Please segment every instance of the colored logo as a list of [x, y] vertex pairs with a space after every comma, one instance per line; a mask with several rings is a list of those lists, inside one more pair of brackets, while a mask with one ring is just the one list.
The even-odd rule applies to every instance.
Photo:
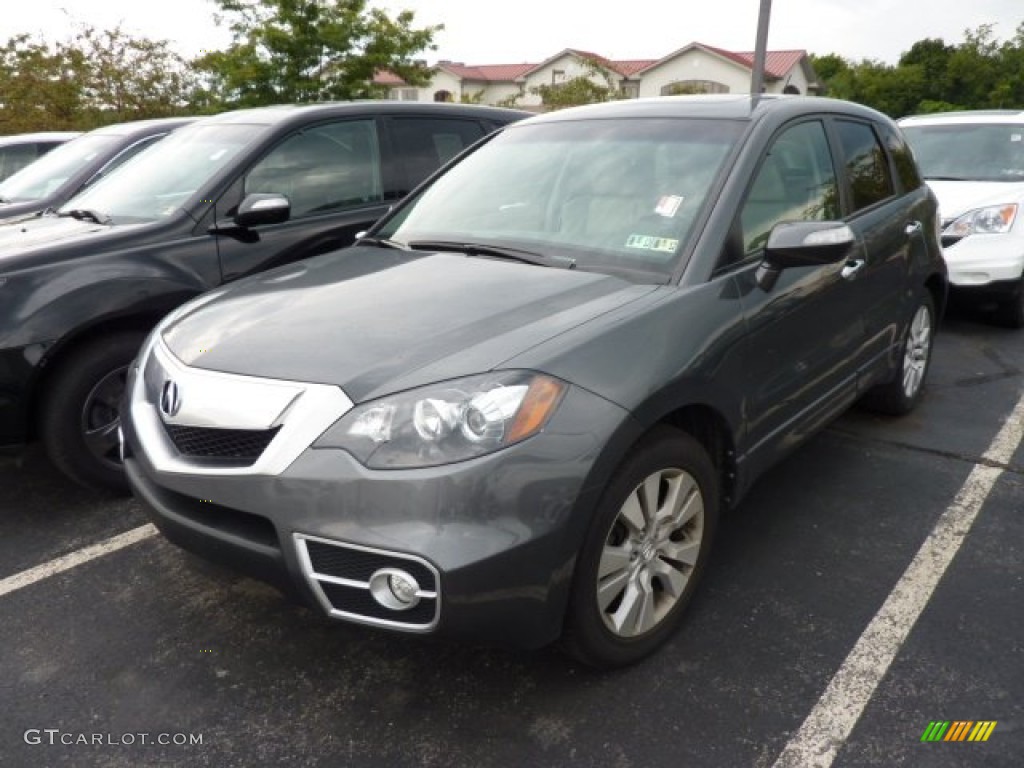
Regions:
[[979, 742], [988, 740], [998, 721], [931, 721], [921, 737], [921, 742], [954, 741], [959, 742], [966, 741]]

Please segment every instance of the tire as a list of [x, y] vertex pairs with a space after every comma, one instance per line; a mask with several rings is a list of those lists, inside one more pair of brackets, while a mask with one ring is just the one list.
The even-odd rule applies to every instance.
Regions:
[[144, 340], [145, 334], [134, 332], [122, 332], [89, 342], [74, 351], [61, 364], [43, 402], [39, 423], [39, 432], [46, 451], [52, 463], [69, 478], [84, 486], [127, 494], [129, 489], [119, 458], [117, 432], [120, 425], [120, 407], [127, 370]]
[[[636, 663], [665, 643], [677, 628], [704, 569], [717, 523], [719, 504], [719, 490], [715, 468], [702, 445], [684, 432], [660, 426], [632, 451], [615, 472], [598, 506], [577, 561], [563, 638], [564, 649], [581, 662], [603, 669]], [[648, 503], [648, 492], [653, 492], [654, 504]], [[668, 518], [658, 514], [674, 511]], [[662, 523], [650, 524], [661, 516]]]
[[996, 320], [1000, 325], [1015, 329], [1024, 328], [1024, 276], [1022, 276], [1012, 294], [998, 305], [996, 313]]
[[927, 375], [931, 361], [935, 328], [935, 315], [934, 302], [930, 294], [925, 292], [919, 298], [902, 337], [900, 362], [897, 373], [890, 381], [873, 388], [866, 395], [862, 403], [872, 410], [891, 415], [903, 415], [913, 410], [921, 400]]

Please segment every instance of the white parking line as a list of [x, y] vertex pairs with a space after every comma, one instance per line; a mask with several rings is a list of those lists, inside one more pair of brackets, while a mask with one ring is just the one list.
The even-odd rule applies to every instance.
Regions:
[[[952, 503], [942, 515], [883, 605], [864, 631], [810, 714], [788, 743], [772, 768], [829, 768], [854, 727], [970, 530], [995, 483], [1004, 471], [999, 468], [980, 464], [975, 466]], [[999, 465], [1008, 465], [1024, 436], [1024, 399], [1023, 395], [984, 455], [986, 461]]]
[[0, 580], [0, 597], [13, 592], [97, 558], [101, 557], [151, 537], [157, 533], [157, 529], [150, 523], [82, 549], [74, 551], [58, 558]]

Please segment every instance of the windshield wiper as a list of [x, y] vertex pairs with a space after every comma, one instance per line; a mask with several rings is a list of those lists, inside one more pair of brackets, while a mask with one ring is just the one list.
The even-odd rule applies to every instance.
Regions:
[[928, 181], [973, 181], [977, 179], [961, 176], [927, 176], [926, 174], [925, 179]]
[[86, 220], [102, 225], [113, 224], [110, 217], [97, 211], [90, 209], [70, 209], [72, 210], [63, 211], [58, 214], [61, 217], [71, 217], [79, 221]]
[[409, 250], [409, 246], [400, 242], [384, 238], [380, 238], [373, 236], [365, 236], [357, 239], [354, 244], [359, 245], [364, 244], [378, 247], [395, 249], [400, 250]]
[[571, 269], [576, 268], [576, 260], [571, 258], [553, 255], [544, 255], [525, 250], [487, 244], [446, 241], [417, 241], [408, 243], [410, 248], [421, 250], [453, 251], [473, 256], [484, 256], [512, 260], [533, 265]]

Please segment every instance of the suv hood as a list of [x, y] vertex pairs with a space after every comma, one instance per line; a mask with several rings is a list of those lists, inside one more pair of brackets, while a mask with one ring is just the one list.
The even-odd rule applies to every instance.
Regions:
[[939, 202], [940, 214], [944, 222], [950, 221], [971, 210], [986, 206], [1013, 202], [1024, 203], [1024, 182], [953, 181], [945, 180], [926, 180], [929, 186], [934, 192]]
[[186, 364], [214, 371], [340, 386], [353, 401], [359, 402], [403, 389], [485, 371], [543, 341], [652, 292], [657, 285], [637, 285], [606, 275], [542, 267], [448, 253], [397, 252], [365, 246], [352, 248], [241, 281], [208, 303], [202, 299], [163, 328], [163, 339], [174, 354]]
[[0, 222], [0, 262], [6, 255], [31, 249], [37, 246], [54, 244], [73, 239], [91, 236], [110, 231], [112, 227], [89, 221], [77, 220], [69, 216], [61, 217], [55, 216], [33, 217], [31, 219]]

